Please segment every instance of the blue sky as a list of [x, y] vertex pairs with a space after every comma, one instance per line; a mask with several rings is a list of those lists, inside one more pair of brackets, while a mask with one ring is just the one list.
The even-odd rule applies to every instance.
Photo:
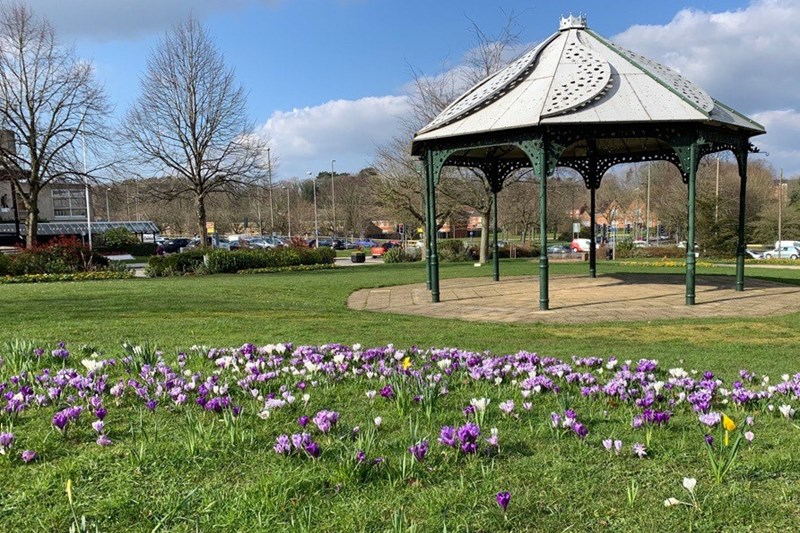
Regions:
[[330, 159], [337, 159], [336, 170], [356, 172], [372, 162], [376, 146], [399, 132], [399, 117], [406, 113], [411, 67], [431, 76], [457, 66], [474, 43], [469, 30], [472, 18], [490, 35], [500, 28], [507, 12], [517, 13], [523, 42], [532, 46], [556, 31], [560, 15], [583, 12], [594, 31], [681, 71], [715, 97], [766, 124], [770, 134], [755, 141], [770, 152], [769, 162], [790, 174], [800, 172], [800, 151], [793, 143], [800, 135], [800, 45], [793, 33], [800, 23], [800, 3], [796, 0], [562, 1], [386, 0], [26, 0], [35, 11], [50, 17], [63, 41], [75, 43], [79, 54], [93, 62], [119, 116], [138, 95], [139, 78], [144, 71], [148, 52], [168, 28], [191, 13], [204, 23], [248, 94], [249, 114], [258, 131], [269, 137], [273, 154], [279, 158], [278, 180], [330, 168]]

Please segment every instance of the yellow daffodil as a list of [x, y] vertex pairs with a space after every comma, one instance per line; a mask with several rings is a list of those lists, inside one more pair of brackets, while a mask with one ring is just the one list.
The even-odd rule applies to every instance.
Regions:
[[408, 356], [404, 358], [402, 362], [402, 366], [403, 370], [406, 370], [411, 367], [412, 363], [410, 357], [409, 358]]
[[733, 420], [726, 415], [723, 415], [723, 427], [724, 427], [726, 431], [730, 432], [735, 430], [737, 426], [736, 425]]

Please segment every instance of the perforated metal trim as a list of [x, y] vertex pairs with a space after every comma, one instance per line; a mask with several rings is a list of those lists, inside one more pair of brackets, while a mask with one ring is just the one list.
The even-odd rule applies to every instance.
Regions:
[[714, 103], [711, 97], [700, 87], [682, 76], [673, 70], [659, 63], [639, 54], [618, 45], [608, 40], [607, 43], [621, 53], [622, 55], [635, 62], [640, 66], [648, 70], [650, 74], [662, 81], [669, 86], [702, 109], [709, 114], [714, 108]]
[[567, 41], [564, 49], [542, 112], [543, 118], [562, 114], [584, 106], [593, 101], [601, 98], [611, 85], [611, 69], [609, 64], [584, 46], [578, 38], [578, 32], [573, 30], [567, 36]]
[[516, 86], [519, 82], [527, 77], [533, 69], [536, 59], [545, 46], [551, 42], [559, 34], [555, 34], [530, 51], [523, 55], [503, 69], [481, 81], [472, 89], [441, 112], [435, 119], [418, 133], [423, 133], [456, 121], [496, 100]]

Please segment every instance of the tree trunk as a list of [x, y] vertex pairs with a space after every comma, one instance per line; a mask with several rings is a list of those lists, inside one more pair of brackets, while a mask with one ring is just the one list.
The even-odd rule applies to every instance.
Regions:
[[207, 239], [208, 235], [206, 223], [207, 222], [206, 211], [204, 201], [204, 197], [198, 194], [195, 198], [195, 203], [198, 226], [198, 234], [200, 237], [199, 247], [207, 247]]
[[37, 243], [39, 217], [38, 202], [38, 198], [39, 192], [38, 187], [32, 187], [29, 192], [30, 196], [29, 200], [24, 201], [28, 210], [26, 217], [26, 228], [27, 232], [26, 237], [26, 249], [32, 249]]
[[490, 227], [490, 222], [491, 206], [488, 211], [481, 212], [481, 222], [483, 230], [481, 234], [480, 244], [479, 261], [481, 265], [487, 263], [490, 231], [495, 229]]

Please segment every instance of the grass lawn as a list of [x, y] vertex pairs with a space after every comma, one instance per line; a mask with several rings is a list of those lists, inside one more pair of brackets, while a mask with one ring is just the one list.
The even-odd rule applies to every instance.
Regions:
[[[16, 358], [4, 347], [0, 378], [4, 407], [21, 400], [27, 408], [0, 414], [0, 433], [13, 432], [15, 441], [0, 458], [0, 531], [65, 531], [82, 516], [101, 531], [496, 531], [615, 530], [786, 531], [800, 524], [800, 430], [777, 411], [782, 404], [800, 409], [800, 377], [800, 314], [767, 319], [738, 318], [574, 325], [488, 324], [352, 311], [345, 306], [348, 295], [355, 289], [425, 281], [421, 264], [400, 264], [306, 272], [1, 286], [0, 342], [28, 338], [47, 350], [40, 360]], [[719, 485], [711, 474], [703, 433], [714, 434], [714, 446], [725, 452], [723, 430], [701, 428], [687, 398], [702, 389], [710, 390], [713, 411], [728, 413], [742, 432], [747, 416], [755, 416], [753, 443], [742, 442], [736, 462]], [[338, 426], [325, 434], [312, 423], [305, 427], [322, 452], [316, 460], [303, 451], [284, 458], [273, 451], [278, 435], [299, 433], [298, 417], [323, 410], [339, 412]], [[307, 349], [290, 356], [271, 352], [190, 350], [191, 346], [238, 347], [247, 342], [262, 345], [288, 342], [296, 346], [335, 343], [375, 347], [393, 344], [396, 349], [354, 353], [347, 348]], [[626, 359], [658, 359], [658, 368], [626, 378], [626, 397], [586, 392], [593, 379], [605, 387]], [[465, 454], [438, 443], [442, 426], [459, 426], [468, 421], [480, 421], [479, 454]], [[153, 356], [146, 348], [123, 365], [122, 341], [155, 343], [164, 352], [161, 366], [141, 366]], [[550, 413], [572, 408], [590, 433], [582, 440], [570, 427], [552, 430]], [[497, 356], [523, 351], [563, 359], [571, 368], [564, 372], [546, 361], [531, 369], [526, 355], [501, 360], [480, 354], [487, 349]], [[648, 408], [673, 413], [667, 425], [632, 429], [632, 419]], [[88, 345], [115, 361], [89, 376], [79, 346]], [[799, 284], [800, 270], [752, 268], [747, 275]], [[63, 436], [53, 427], [53, 415], [72, 404], [84, 407]], [[442, 277], [490, 276], [490, 269], [446, 263]], [[502, 261], [502, 275], [537, 274], [535, 261]], [[524, 395], [524, 379], [547, 375], [559, 388]], [[681, 484], [684, 477], [696, 478], [697, 505], [663, 506], [667, 497], [693, 502]], [[737, 380], [762, 397], [738, 403], [727, 395]], [[491, 398], [484, 420], [463, 411], [472, 398]], [[653, 272], [651, 267], [599, 263], [600, 272]], [[587, 264], [552, 264], [551, 275], [585, 273]], [[414, 462], [407, 447], [426, 439], [430, 449], [423, 462]], [[100, 431], [90, 425], [98, 416], [90, 397], [97, 396], [108, 413]], [[212, 397], [244, 409], [237, 417], [228, 405], [217, 410], [199, 406]], [[66, 362], [49, 355], [59, 340], [72, 352]], [[609, 438], [625, 443], [620, 456], [605, 450], [602, 441]], [[500, 491], [512, 493], [507, 515], [494, 500]], [[572, 356], [603, 358], [601, 365], [578, 366]], [[701, 371], [679, 379], [666, 370], [678, 366]], [[732, 268], [699, 268], [698, 274], [734, 275]], [[35, 450], [39, 458], [26, 465], [19, 456], [23, 449]], [[647, 457], [633, 456], [632, 444], [647, 442]], [[391, 384], [394, 398], [366, 396]], [[788, 372], [792, 386], [770, 391]], [[516, 403], [509, 416], [498, 408], [507, 399]], [[462, 351], [425, 353], [429, 347], [454, 347]], [[485, 442], [497, 427], [499, 450]], [[111, 438], [112, 446], [97, 446], [99, 432]], [[738, 376], [744, 367], [756, 375], [750, 382]], [[602, 368], [611, 356], [620, 361], [614, 370]], [[716, 376], [701, 383], [703, 370], [712, 370]], [[10, 379], [28, 364], [28, 377]], [[64, 488], [72, 480], [71, 505]]]

